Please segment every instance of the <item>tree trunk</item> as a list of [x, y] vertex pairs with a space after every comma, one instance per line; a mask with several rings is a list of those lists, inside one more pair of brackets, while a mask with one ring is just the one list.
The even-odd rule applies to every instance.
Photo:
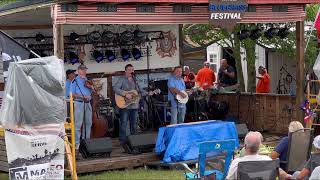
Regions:
[[256, 75], [255, 62], [256, 58], [255, 51], [255, 42], [250, 39], [246, 39], [248, 40], [243, 41], [243, 44], [246, 51], [247, 68], [248, 70], [248, 91], [251, 92], [255, 92], [256, 90]]
[[235, 34], [234, 43], [233, 52], [236, 63], [237, 76], [238, 82], [240, 85], [240, 90], [241, 92], [245, 91], [245, 87], [244, 82], [243, 74], [241, 62], [240, 49], [240, 41], [236, 35]]

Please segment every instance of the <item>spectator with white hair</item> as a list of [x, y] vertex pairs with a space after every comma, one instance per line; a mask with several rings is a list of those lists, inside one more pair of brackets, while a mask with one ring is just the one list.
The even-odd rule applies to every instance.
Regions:
[[[272, 159], [276, 159], [279, 158], [281, 162], [282, 161], [286, 161], [287, 159], [287, 155], [289, 143], [289, 138], [290, 137], [286, 136], [282, 138], [280, 142], [275, 148], [270, 155], [270, 156]], [[304, 128], [302, 124], [298, 121], [292, 121], [289, 125], [289, 133], [291, 133], [300, 130]], [[280, 163], [280, 167], [283, 169], [285, 169], [286, 164], [284, 163]]]
[[[262, 141], [263, 143], [263, 137], [261, 133], [260, 132], [256, 132], [260, 135], [261, 139], [261, 145], [260, 143], [258, 154], [264, 155], [269, 154], [272, 152], [264, 145], [263, 145]], [[240, 150], [239, 155], [239, 157], [241, 157], [245, 156], [245, 149], [244, 147]]]
[[[245, 142], [245, 156], [243, 157], [237, 158], [233, 160], [229, 168], [228, 174], [226, 178], [227, 179], [237, 179], [237, 171], [239, 162], [254, 161], [264, 161], [273, 160], [268, 156], [264, 155], [260, 155], [258, 154], [260, 143], [261, 145], [261, 133], [257, 132], [253, 132], [251, 131], [246, 135], [245, 139], [244, 144]], [[284, 178], [285, 179], [290, 179], [292, 176], [288, 174], [286, 174], [280, 167], [279, 172], [280, 176]]]

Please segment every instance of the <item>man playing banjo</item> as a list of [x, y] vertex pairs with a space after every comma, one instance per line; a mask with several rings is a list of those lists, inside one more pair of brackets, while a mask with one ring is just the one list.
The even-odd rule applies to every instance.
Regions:
[[[175, 67], [172, 75], [169, 77], [168, 82], [168, 87], [169, 91], [168, 92], [168, 100], [170, 101], [171, 105], [171, 124], [183, 123], [184, 121], [185, 116], [186, 112], [186, 105], [183, 99], [187, 98], [188, 96], [186, 92], [185, 93], [186, 87], [184, 81], [182, 78], [182, 67]], [[177, 100], [181, 100], [180, 102]]]

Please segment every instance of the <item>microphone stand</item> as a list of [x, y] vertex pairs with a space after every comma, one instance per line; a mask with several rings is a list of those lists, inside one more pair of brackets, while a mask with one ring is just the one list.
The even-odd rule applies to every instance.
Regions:
[[[149, 93], [150, 89], [150, 66], [149, 51], [150, 50], [149, 47], [150, 49], [148, 42], [146, 46], [147, 48], [147, 89]], [[150, 119], [149, 115], [150, 116], [149, 112], [150, 110], [150, 103], [151, 102], [147, 101], [147, 107], [148, 105], [147, 114], [147, 123], [150, 123], [149, 119]], [[154, 124], [152, 121], [151, 126], [152, 130], [154, 128]], [[148, 97], [150, 101], [152, 99]]]
[[[136, 88], [139, 96], [140, 95], [142, 98], [142, 95], [140, 87], [138, 83], [137, 84], [136, 76], [133, 72], [132, 74], [132, 78], [136, 86]], [[137, 103], [139, 104], [138, 114], [140, 110], [141, 113], [140, 103], [141, 102]], [[144, 127], [144, 123], [142, 120], [142, 127], [143, 125], [142, 129], [146, 128]], [[143, 114], [143, 111], [142, 112]], [[138, 115], [139, 117], [139, 114]]]

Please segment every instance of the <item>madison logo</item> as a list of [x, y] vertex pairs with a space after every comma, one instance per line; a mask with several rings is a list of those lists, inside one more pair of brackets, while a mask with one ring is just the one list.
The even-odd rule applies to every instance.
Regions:
[[173, 57], [173, 56], [177, 50], [176, 43], [176, 38], [175, 34], [171, 31], [168, 31], [163, 33], [164, 37], [163, 39], [159, 39], [156, 41], [157, 45], [156, 51], [158, 55], [162, 58], [167, 57]]
[[229, 31], [232, 31], [237, 23], [241, 21], [244, 13], [247, 11], [248, 5], [246, 1], [247, 0], [210, 0], [209, 9], [210, 15], [209, 19], [209, 23], [217, 27], [223, 28]]

